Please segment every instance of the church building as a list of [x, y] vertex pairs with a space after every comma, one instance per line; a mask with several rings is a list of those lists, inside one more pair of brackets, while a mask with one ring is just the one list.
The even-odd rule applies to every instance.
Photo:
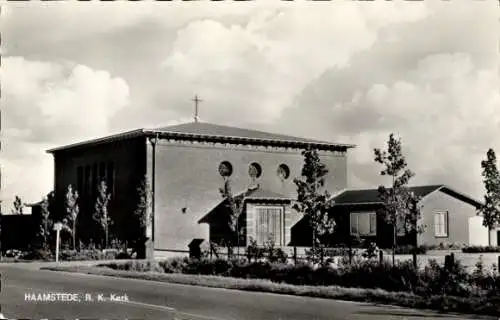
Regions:
[[79, 238], [86, 242], [96, 237], [95, 228], [91, 228], [98, 181], [106, 180], [111, 195], [109, 213], [114, 222], [110, 231], [122, 240], [133, 239], [137, 234], [137, 223], [132, 218], [138, 202], [137, 188], [146, 176], [153, 194], [151, 204], [153, 223], [147, 232], [154, 247], [155, 256], [169, 256], [187, 252], [189, 244], [193, 241], [219, 242], [223, 227], [217, 224], [217, 212], [222, 200], [220, 189], [228, 178], [235, 196], [244, 193], [246, 206], [242, 218], [245, 225], [241, 246], [247, 245], [252, 238], [260, 244], [272, 237], [277, 246], [287, 246], [292, 242], [291, 228], [303, 217], [291, 210], [290, 202], [298, 197], [293, 179], [300, 176], [304, 159], [300, 152], [308, 147], [318, 150], [322, 161], [329, 171], [326, 181], [326, 189], [332, 193], [347, 189], [347, 152], [353, 145], [321, 141], [195, 121], [189, 123], [153, 129], [140, 129], [48, 150], [54, 156], [55, 170], [55, 195], [61, 207], [69, 184], [79, 192], [80, 198]]
[[[282, 247], [308, 247], [311, 243], [311, 231], [305, 218], [293, 210], [291, 204], [297, 197], [297, 188], [293, 180], [300, 177], [304, 159], [301, 151], [311, 148], [317, 150], [328, 171], [324, 186], [332, 195], [331, 215], [337, 223], [332, 242], [345, 244], [357, 238], [375, 242], [382, 247], [392, 247], [392, 227], [377, 213], [381, 207], [376, 188], [364, 190], [349, 190], [347, 160], [348, 152], [354, 145], [316, 140], [201, 122], [195, 117], [195, 122], [152, 129], [140, 129], [48, 150], [53, 155], [55, 168], [54, 191], [56, 202], [56, 219], [62, 217], [66, 190], [70, 184], [79, 194], [80, 213], [77, 226], [78, 238], [87, 243], [100, 237], [93, 216], [99, 182], [106, 181], [111, 199], [108, 205], [109, 214], [113, 222], [110, 229], [112, 235], [122, 241], [137, 239], [142, 233], [134, 214], [140, 199], [138, 188], [145, 179], [149, 183], [151, 191], [149, 211], [153, 221], [146, 231], [148, 256], [163, 257], [188, 253], [190, 245], [211, 242], [219, 244], [228, 239], [228, 206], [220, 191], [229, 180], [233, 196], [243, 202], [236, 242], [240, 247], [245, 247], [254, 239], [260, 246], [269, 240]], [[500, 238], [500, 229], [493, 230], [489, 234], [477, 212], [482, 203], [445, 185], [410, 187], [420, 197], [423, 207], [421, 223], [426, 226], [424, 233], [410, 236], [398, 232], [398, 243], [414, 245], [435, 245], [454, 243], [469, 245], [496, 244]]]

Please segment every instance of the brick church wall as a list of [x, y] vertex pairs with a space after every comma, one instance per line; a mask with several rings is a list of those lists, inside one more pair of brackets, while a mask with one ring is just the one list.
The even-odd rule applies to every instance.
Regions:
[[[58, 205], [58, 215], [64, 214], [64, 200], [66, 191], [69, 184], [79, 191], [81, 200], [80, 205], [80, 225], [79, 236], [87, 240], [91, 237], [95, 237], [95, 228], [89, 228], [94, 210], [95, 201], [90, 190], [96, 190], [99, 173], [102, 163], [110, 173], [109, 178], [113, 180], [108, 183], [112, 190], [108, 190], [113, 194], [109, 205], [109, 213], [115, 222], [111, 230], [122, 239], [133, 238], [134, 227], [130, 222], [131, 215], [136, 205], [136, 189], [140, 181], [145, 174], [146, 164], [144, 137], [113, 142], [79, 149], [57, 152], [55, 156], [55, 193]], [[80, 174], [84, 176], [89, 174], [88, 185], [79, 176]], [[79, 168], [83, 172], [79, 174]]]
[[[292, 180], [299, 175], [303, 164], [303, 158], [299, 149], [270, 148], [251, 146], [240, 146], [221, 144], [211, 144], [160, 140], [156, 146], [155, 195], [155, 249], [160, 250], [186, 251], [191, 240], [195, 238], [209, 239], [209, 229], [207, 224], [197, 224], [199, 220], [222, 199], [218, 189], [223, 185], [223, 180], [218, 171], [219, 164], [223, 161], [230, 161], [234, 172], [230, 178], [233, 183], [233, 193], [241, 191], [252, 183], [248, 173], [250, 164], [256, 161], [262, 168], [262, 176], [255, 181], [264, 189], [285, 195], [292, 198], [296, 198], [296, 187]], [[331, 171], [326, 180], [326, 186], [331, 193], [347, 187], [347, 163], [345, 153], [331, 153], [320, 152], [322, 160]], [[277, 177], [277, 167], [283, 163], [288, 165], [291, 171], [288, 179], [283, 181]], [[300, 215], [288, 214], [286, 220], [286, 233], [289, 239], [290, 226], [300, 219]], [[148, 173], [152, 173], [152, 151], [149, 145], [147, 155]]]

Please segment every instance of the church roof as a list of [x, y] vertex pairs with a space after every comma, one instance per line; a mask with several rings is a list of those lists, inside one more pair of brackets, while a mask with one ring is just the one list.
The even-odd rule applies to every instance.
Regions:
[[348, 144], [342, 144], [286, 135], [234, 127], [202, 122], [194, 122], [170, 126], [151, 129], [140, 129], [126, 132], [97, 139], [82, 142], [48, 150], [49, 153], [83, 147], [124, 139], [143, 136], [148, 137], [155, 137], [178, 140], [190, 140], [242, 144], [251, 144], [284, 147], [295, 147], [304, 148], [308, 146], [322, 150], [332, 150], [343, 151], [356, 146]]

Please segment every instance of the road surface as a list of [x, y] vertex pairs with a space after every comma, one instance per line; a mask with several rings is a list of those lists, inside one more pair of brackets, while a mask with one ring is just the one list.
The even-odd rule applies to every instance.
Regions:
[[[31, 318], [54, 318], [75, 319], [79, 318], [138, 319], [235, 320], [323, 320], [368, 319], [372, 320], [401, 319], [413, 320], [422, 319], [474, 319], [470, 316], [454, 316], [394, 307], [355, 303], [323, 299], [238, 291], [162, 283], [142, 280], [126, 279], [50, 271], [38, 270], [34, 267], [11, 264], [1, 264], [0, 269], [2, 276], [2, 290], [0, 294], [1, 312], [8, 319]], [[74, 294], [81, 301], [27, 301], [27, 299], [41, 299], [39, 293], [45, 294], [52, 293]], [[110, 298], [112, 294], [128, 298], [128, 301], [97, 301], [99, 297]]]

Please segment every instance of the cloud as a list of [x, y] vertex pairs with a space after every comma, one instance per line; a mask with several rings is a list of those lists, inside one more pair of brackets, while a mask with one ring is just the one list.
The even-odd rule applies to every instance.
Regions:
[[46, 149], [53, 146], [109, 134], [108, 120], [128, 103], [129, 89], [124, 79], [112, 77], [107, 71], [94, 70], [82, 65], [58, 64], [50, 62], [27, 60], [21, 57], [7, 57], [2, 60], [1, 76], [4, 123], [2, 125], [2, 198], [9, 207], [14, 194], [19, 194], [29, 201], [37, 201], [52, 188], [53, 175], [51, 171], [53, 166], [51, 157], [45, 154]]
[[[176, 39], [168, 46], [172, 49], [162, 64], [170, 88], [159, 93], [159, 105], [182, 105], [185, 111], [184, 103], [180, 104], [177, 100], [181, 95], [188, 96], [196, 92], [206, 99], [206, 109], [212, 119], [234, 123], [240, 120], [246, 119], [255, 123], [272, 123], [281, 117], [284, 110], [292, 104], [295, 94], [329, 68], [347, 65], [353, 54], [370, 48], [377, 39], [377, 29], [387, 24], [379, 16], [379, 10], [370, 10], [363, 6], [340, 3], [335, 6], [304, 6], [299, 9], [287, 7], [274, 10], [262, 10], [252, 16], [247, 23], [228, 25], [213, 19], [202, 19], [191, 22], [177, 32]], [[426, 16], [425, 7], [417, 4], [413, 10], [397, 8], [401, 7], [387, 3], [383, 8], [397, 10], [399, 14], [392, 16], [391, 22], [416, 21]], [[237, 106], [240, 117], [234, 119], [232, 111]]]
[[[395, 132], [402, 138], [410, 168], [417, 173], [414, 184], [445, 183], [477, 196], [482, 192], [481, 183], [480, 162], [489, 147], [500, 149], [500, 97], [498, 89], [500, 85], [498, 70], [478, 68], [469, 54], [465, 53], [427, 55], [418, 61], [404, 75], [379, 83], [375, 80], [371, 86], [352, 86], [350, 91], [342, 93], [343, 99], [336, 99], [334, 94], [322, 98], [337, 101], [333, 106], [323, 105], [320, 110], [313, 110], [306, 121], [317, 124], [316, 128], [312, 130], [316, 136], [324, 139], [346, 141], [357, 144], [358, 148], [351, 153], [350, 162], [351, 183], [355, 187], [370, 187], [382, 182], [378, 173], [380, 168], [373, 162], [373, 148], [383, 148], [390, 132]], [[284, 121], [288, 123], [299, 121], [299, 110]], [[314, 98], [322, 99], [306, 91], [301, 101], [310, 101]], [[318, 82], [320, 86], [330, 82], [328, 78]]]
[[374, 186], [381, 182], [372, 154], [375, 147], [383, 147], [390, 131], [402, 137], [411, 167], [417, 174], [414, 183], [447, 183], [463, 191], [478, 194], [481, 188], [479, 162], [488, 146], [500, 148], [498, 137], [498, 44], [496, 6], [495, 2], [431, 2], [407, 3], [379, 1], [375, 3], [344, 2], [318, 3], [255, 2], [239, 5], [205, 3], [184, 5], [180, 2], [167, 6], [144, 2], [133, 4], [58, 4], [8, 5], [9, 13], [2, 12], [2, 45], [10, 54], [20, 56], [4, 58], [2, 69], [4, 132], [2, 160], [6, 183], [16, 183], [3, 189], [35, 200], [52, 187], [52, 159], [42, 154], [46, 148], [123, 129], [161, 126], [193, 118], [193, 94], [201, 95], [200, 116], [202, 120], [342, 142], [359, 144], [350, 157], [350, 182], [353, 187]]

